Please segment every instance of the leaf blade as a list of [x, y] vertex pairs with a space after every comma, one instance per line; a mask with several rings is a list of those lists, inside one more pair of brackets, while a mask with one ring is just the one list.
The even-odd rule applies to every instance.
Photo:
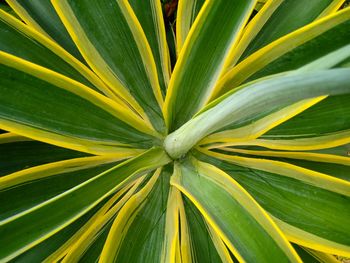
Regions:
[[[350, 16], [350, 9], [345, 9], [341, 11], [314, 22], [295, 31], [275, 41], [256, 52], [237, 65], [224, 75], [216, 86], [211, 99], [215, 98], [236, 87], [243, 82], [255, 79], [272, 74], [296, 69], [303, 66], [324, 55], [348, 44], [348, 27]], [[338, 41], [334, 42], [336, 37]]]
[[160, 1], [150, 1], [152, 0], [143, 1], [131, 0], [129, 2], [135, 13], [141, 25], [152, 50], [153, 55], [156, 62], [157, 69], [159, 81], [161, 88], [163, 96], [165, 95], [170, 77], [171, 72], [170, 63], [170, 59], [168, 47], [166, 37], [166, 33], [162, 10], [162, 7]]
[[343, 71], [343, 69], [333, 69], [329, 70], [310, 72], [300, 72], [297, 74], [281, 74], [253, 82], [242, 86], [238, 89], [226, 94], [210, 104], [190, 121], [189, 121], [180, 128], [166, 137], [164, 144], [169, 154], [174, 157], [178, 157], [184, 154], [203, 138], [208, 135], [218, 130], [228, 127], [232, 124], [238, 124], [244, 120], [255, 119], [267, 105], [273, 105], [268, 108], [268, 113], [279, 110], [280, 108], [297, 102], [301, 100], [313, 98], [321, 96], [347, 94], [350, 92], [349, 80], [350, 76], [349, 71]]
[[76, 3], [70, 0], [52, 2], [56, 10], [88, 64], [104, 82], [123, 98], [145, 119], [149, 119], [158, 131], [164, 132], [164, 123], [161, 111], [163, 100], [159, 86], [156, 66], [151, 49], [148, 43], [145, 35], [136, 17], [127, 0], [119, 0], [115, 2], [111, 2], [107, 0], [91, 2], [86, 0]]
[[[234, 181], [229, 180], [227, 176], [217, 168], [206, 163], [196, 162], [192, 167], [188, 164], [180, 166], [181, 172], [186, 174], [178, 174], [172, 178], [171, 184], [179, 188], [197, 207], [208, 222], [224, 241], [229, 248], [240, 261], [248, 260], [259, 255], [259, 260], [268, 262], [272, 258], [270, 253], [274, 254], [273, 258], [278, 261], [289, 260], [293, 262], [300, 262], [299, 258], [284, 237], [271, 220], [247, 193]], [[260, 239], [259, 243], [264, 240], [263, 244], [269, 244], [270, 251], [269, 255], [264, 254], [263, 249], [249, 237], [247, 226], [249, 225], [249, 229], [254, 228], [255, 238]], [[204, 193], [211, 194], [211, 197], [216, 196], [220, 201], [220, 205], [206, 198]], [[239, 221], [239, 227], [235, 224]], [[258, 220], [254, 224], [254, 220]]]
[[34, 1], [12, 0], [5, 0], [15, 11], [21, 18], [24, 21], [33, 28], [37, 30], [45, 35], [49, 36], [62, 46], [69, 52], [77, 58], [82, 61], [84, 61], [82, 57], [56, 13], [50, 1], [49, 0], [45, 0], [38, 2]]
[[[165, 117], [169, 130], [172, 131], [180, 126], [195, 114], [205, 103], [215, 83], [219, 77], [226, 59], [235, 44], [241, 33], [243, 26], [247, 20], [252, 9], [255, 1], [216, 1], [208, 0], [203, 6], [196, 22], [193, 26], [180, 55], [177, 62], [169, 84], [169, 90], [165, 99], [164, 110]], [[216, 21], [220, 18], [226, 26], [219, 26]]]
[[[1, 241], [4, 245], [1, 251], [1, 259], [8, 260], [22, 253], [41, 241], [51, 236], [68, 224], [87, 212], [116, 190], [134, 180], [138, 178], [149, 170], [152, 170], [169, 162], [170, 161], [162, 149], [152, 149], [144, 154], [120, 164], [105, 172], [97, 175], [64, 193], [28, 210], [2, 221], [0, 229], [4, 235], [1, 235]], [[62, 213], [56, 215], [55, 211], [61, 211]], [[30, 235], [24, 235], [24, 233], [30, 233]]]
[[[225, 161], [216, 153], [215, 158], [207, 157], [203, 155], [196, 155], [201, 159], [219, 167], [225, 171], [233, 178], [237, 180], [259, 203], [273, 218], [290, 241], [298, 244], [328, 253], [333, 253], [346, 256], [350, 250], [348, 232], [344, 227], [344, 222], [348, 221], [349, 214], [348, 205], [350, 200], [348, 194], [344, 195], [340, 193], [334, 188], [326, 184], [320, 187], [318, 178], [311, 183], [295, 176], [287, 177], [275, 171], [269, 170], [259, 167], [251, 166], [249, 162], [245, 164], [232, 162], [232, 160], [240, 157], [229, 155], [225, 155]], [[250, 158], [254, 162], [264, 162], [268, 160]], [[333, 178], [328, 176], [327, 181], [332, 182]], [[348, 186], [346, 191], [350, 191]]]
[[[59, 74], [0, 51], [1, 63], [1, 92], [4, 96], [1, 96], [1, 127], [18, 134], [52, 143], [58, 143], [65, 147], [90, 152], [97, 153], [92, 148], [102, 142], [107, 145], [101, 148], [108, 148], [108, 144], [116, 146], [118, 152], [118, 144], [126, 146], [128, 142], [119, 142], [139, 133], [137, 140], [142, 144], [146, 137], [136, 129], [146, 125], [137, 115], [132, 115], [117, 103], [88, 88], [81, 84]], [[118, 139], [114, 136], [124, 130], [125, 134]], [[14, 85], [17, 89], [10, 89]], [[113, 136], [115, 142], [110, 141]], [[72, 112], [76, 113], [73, 117]], [[115, 133], [116, 129], [120, 131]]]

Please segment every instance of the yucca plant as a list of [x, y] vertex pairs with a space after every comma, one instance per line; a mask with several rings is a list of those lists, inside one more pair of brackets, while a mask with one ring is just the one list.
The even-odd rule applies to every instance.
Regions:
[[[263, 1], [247, 0], [178, 0], [175, 26], [164, 23], [161, 0], [6, 0], [12, 10], [0, 11], [0, 128], [4, 131], [0, 136], [0, 262], [147, 262], [337, 262], [335, 255], [350, 257], [350, 159], [348, 155], [350, 134], [350, 8], [341, 8], [344, 0], [269, 0], [261, 7]], [[177, 57], [175, 67], [171, 68], [169, 50], [172, 46]], [[259, 9], [258, 14], [252, 15], [253, 9]]]

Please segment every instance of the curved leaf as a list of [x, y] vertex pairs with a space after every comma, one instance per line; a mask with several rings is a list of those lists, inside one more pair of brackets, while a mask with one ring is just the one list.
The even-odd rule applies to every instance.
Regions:
[[[348, 98], [345, 96], [328, 96], [328, 98], [322, 98], [311, 100], [307, 103], [300, 102], [282, 109], [276, 112], [270, 113], [271, 109], [267, 107], [253, 118], [230, 126], [234, 130], [227, 130], [211, 135], [203, 140], [202, 143], [223, 142], [232, 142], [250, 138], [254, 139], [262, 135], [267, 138], [276, 137], [290, 137], [288, 138], [318, 136], [327, 133], [350, 129], [348, 125], [347, 112], [346, 114], [348, 104], [342, 101]], [[331, 68], [344, 62], [350, 55], [350, 44], [328, 54], [304, 66], [291, 74], [297, 74], [301, 72], [311, 71]], [[338, 117], [335, 121], [333, 117], [336, 113]], [[293, 127], [291, 130], [287, 128]], [[250, 136], [243, 136], [247, 134]]]
[[162, 253], [165, 230], [167, 199], [169, 191], [169, 179], [172, 171], [166, 168], [161, 171], [158, 170], [144, 187], [126, 203], [118, 215], [114, 222], [99, 261], [104, 262], [160, 262]]
[[51, 236], [92, 209], [107, 197], [116, 191], [139, 177], [143, 174], [167, 163], [170, 161], [162, 149], [153, 149], [137, 157], [122, 163], [102, 173], [98, 174], [86, 181], [30, 209], [17, 214], [0, 222], [0, 240], [2, 247], [0, 254], [1, 260], [6, 261], [11, 259], [22, 253]]
[[55, 1], [52, 2], [57, 12], [88, 64], [98, 75], [105, 82], [119, 95], [127, 101], [146, 119], [148, 117], [158, 131], [163, 132], [165, 128], [161, 110], [163, 100], [158, 80], [156, 65], [151, 50], [141, 26], [138, 21], [128, 2], [124, 0], [113, 1], [107, 0], [94, 1], [84, 0], [78, 2], [71, 0], [65, 0]]
[[[0, 176], [2, 176], [18, 171], [35, 166], [47, 163], [74, 158], [82, 157], [87, 156], [87, 154], [47, 144], [41, 142], [35, 141], [9, 133], [5, 133], [0, 135], [0, 152], [5, 154], [0, 154]], [[12, 137], [12, 140], [9, 138]]]
[[254, 157], [263, 158], [280, 161], [287, 163], [293, 164], [297, 166], [302, 167], [325, 174], [329, 175], [345, 180], [350, 181], [350, 159], [347, 154], [347, 157], [335, 155], [327, 153], [305, 152], [279, 151], [272, 151], [264, 148], [254, 149], [250, 149], [248, 145], [247, 149], [237, 148], [222, 148], [223, 151], [230, 152], [238, 154], [249, 155]]
[[84, 84], [94, 89], [102, 92], [108, 96], [120, 102], [120, 99], [114, 94], [108, 88], [93, 72], [63, 49], [53, 41], [29, 27], [17, 19], [1, 11], [0, 12], [0, 35], [1, 39], [0, 46], [0, 50], [39, 65], [57, 72]]
[[[254, 200], [240, 185], [226, 174], [217, 168], [211, 165], [197, 161], [192, 164], [188, 162], [183, 164], [178, 164], [176, 168], [175, 173], [171, 180], [171, 184], [175, 186], [191, 200], [215, 231], [223, 240], [230, 250], [236, 257], [240, 261], [253, 261], [258, 257], [260, 262], [271, 262], [271, 258], [276, 262], [282, 262], [287, 261], [296, 262], [300, 262], [300, 259], [282, 234], [269, 217]], [[254, 234], [254, 239], [250, 238]], [[269, 246], [269, 250], [264, 249]]]
[[270, 105], [268, 112], [273, 112], [304, 99], [328, 95], [333, 95], [348, 94], [350, 91], [350, 70], [346, 69], [334, 69], [314, 72], [300, 72], [296, 74], [279, 75], [253, 82], [245, 85], [223, 96], [209, 105], [201, 112], [176, 131], [166, 137], [164, 144], [170, 156], [178, 157], [190, 150], [193, 146], [205, 136], [223, 128], [254, 118], [261, 113], [266, 105]]
[[[220, 158], [220, 160], [201, 156], [200, 159], [207, 161], [222, 169], [241, 184], [258, 202], [264, 209], [272, 215], [277, 224], [286, 235], [289, 240], [298, 244], [328, 253], [349, 256], [350, 252], [349, 233], [349, 227], [350, 211], [348, 208], [350, 203], [350, 183], [314, 172], [309, 170], [303, 170], [305, 175], [315, 173], [314, 179], [305, 177], [300, 177], [296, 171], [299, 167], [281, 163], [275, 163], [275, 168], [259, 165], [264, 163], [271, 165], [273, 161], [253, 158], [243, 158], [234, 156], [215, 153], [215, 158]], [[344, 187], [342, 191], [339, 191], [340, 187]], [[335, 181], [337, 181], [338, 186], [335, 186]], [[282, 170], [282, 165], [286, 168]], [[239, 159], [245, 162], [237, 161]], [[323, 183], [321, 187], [321, 180]]]
[[130, 5], [132, 6], [133, 10], [139, 21], [150, 45], [156, 63], [158, 75], [160, 85], [164, 97], [167, 89], [171, 71], [170, 64], [170, 59], [169, 52], [167, 44], [165, 27], [161, 5], [160, 0], [147, 0], [143, 1], [135, 0], [129, 0]]
[[[268, 107], [265, 108], [269, 114], [264, 117], [259, 119], [259, 115], [264, 112], [263, 110], [258, 114], [253, 117], [255, 119], [248, 119], [238, 123], [239, 124], [233, 124], [225, 127], [223, 131], [212, 134], [204, 138], [200, 143], [204, 145], [205, 144], [224, 142], [228, 143], [232, 143], [239, 142], [256, 139], [275, 127], [301, 113], [310, 107], [325, 99], [326, 96], [322, 96], [317, 98], [304, 100], [283, 108], [274, 112], [270, 113]], [[248, 123], [248, 125], [244, 125]]]
[[169, 85], [169, 90], [167, 94], [164, 106], [164, 112], [167, 125], [170, 131], [174, 131], [194, 115], [206, 102], [224, 67], [225, 62], [235, 45], [252, 10], [255, 1], [251, 0], [247, 1], [239, 0], [232, 1], [220, 0], [216, 1], [208, 0], [204, 5], [195, 23], [192, 28], [176, 64]]
[[[262, 23], [255, 17], [250, 23], [253, 25], [247, 25], [253, 27], [253, 31], [257, 30], [259, 32], [254, 32], [255, 36], [251, 38], [249, 44], [240, 58], [242, 60], [265, 46], [281, 37], [298, 29], [316, 20], [320, 15], [325, 16], [324, 12], [328, 12], [340, 7], [345, 0], [310, 0], [306, 5], [304, 0], [286, 0], [284, 1], [276, 0], [268, 2], [278, 2], [278, 6], [269, 17], [266, 22]], [[268, 13], [268, 8], [261, 10]], [[260, 30], [259, 27], [263, 27]]]
[[179, 54], [183, 46], [191, 28], [200, 11], [202, 7], [205, 2], [205, 0], [179, 0], [178, 3], [177, 13], [176, 18], [176, 46], [177, 54]]
[[73, 55], [80, 60], [83, 61], [82, 57], [61, 21], [54, 9], [52, 5], [50, 0], [31, 1], [23, 0], [5, 0], [15, 11], [20, 17], [24, 21], [33, 28], [44, 34], [49, 36]]
[[[141, 132], [138, 128], [146, 132], [141, 126], [146, 126], [141, 119], [135, 115], [131, 115], [122, 108], [119, 104], [80, 84], [63, 76], [10, 55], [0, 52], [1, 61], [0, 70], [1, 74], [0, 87], [0, 120], [0, 127], [7, 130], [35, 139], [65, 147], [86, 152], [99, 153], [104, 152], [104, 148], [111, 152], [119, 150], [116, 146], [130, 143], [137, 147], [146, 148], [152, 146], [152, 137]], [[98, 146], [99, 143], [104, 145]]]
[[242, 83], [273, 74], [297, 69], [323, 56], [348, 44], [350, 36], [349, 30], [350, 18], [350, 9], [345, 9], [334, 14], [318, 20], [287, 35], [262, 48], [248, 57], [225, 74], [215, 88], [212, 99], [236, 87]]

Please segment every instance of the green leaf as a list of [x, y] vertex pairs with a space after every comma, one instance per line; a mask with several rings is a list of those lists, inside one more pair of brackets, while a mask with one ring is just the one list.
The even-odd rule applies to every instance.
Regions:
[[[340, 258], [339, 258], [334, 255], [325, 253], [307, 248], [299, 246], [299, 254], [301, 254], [300, 249], [301, 251], [301, 249], [305, 251], [303, 261], [307, 263], [308, 262], [312, 262], [331, 263], [338, 263], [340, 262]], [[309, 256], [308, 258], [305, 254], [308, 254]], [[297, 245], [294, 245], [294, 247], [297, 247]]]
[[171, 23], [167, 23], [166, 26], [166, 32], [167, 42], [171, 64], [171, 69], [173, 69], [176, 63], [177, 58], [176, 47], [176, 38], [174, 30], [174, 27], [175, 25]]
[[350, 104], [349, 106], [350, 95], [339, 95], [337, 96], [330, 96], [323, 101], [311, 107], [300, 114], [294, 117], [272, 129], [262, 136], [262, 138], [271, 139], [284, 139], [303, 138], [314, 137], [346, 130], [350, 130], [350, 121], [348, 117], [350, 114]]
[[[208, 223], [223, 240], [230, 250], [239, 261], [253, 262], [258, 257], [260, 262], [269, 262], [273, 259], [274, 262], [296, 262], [300, 261], [298, 256], [269, 217], [246, 191], [235, 181], [226, 174], [212, 165], [192, 160], [192, 164], [188, 162], [180, 164], [177, 164], [174, 175], [171, 180], [171, 184], [176, 187], [191, 200], [205, 218]], [[254, 239], [250, 238], [254, 234]]]
[[310, 254], [300, 246], [293, 244], [293, 247], [296, 251], [304, 263], [318, 263], [320, 262], [316, 259]]
[[[235, 161], [238, 157], [226, 155], [215, 154], [216, 158], [220, 158], [221, 160], [209, 157], [199, 156], [201, 160], [209, 162], [223, 170], [227, 173], [248, 191], [266, 211], [270, 213], [275, 219], [277, 224], [286, 235], [289, 240], [298, 244], [328, 253], [349, 256], [350, 252], [350, 244], [349, 240], [350, 227], [347, 223], [350, 219], [350, 212], [348, 208], [350, 203], [349, 192], [350, 188], [345, 181], [341, 183], [349, 194], [345, 195], [338, 192], [334, 184], [335, 180], [340, 184], [340, 180], [330, 177], [326, 177], [319, 174], [313, 179], [314, 184], [310, 181], [305, 181], [306, 177], [303, 178], [298, 176], [296, 171], [297, 167], [287, 166], [291, 168], [289, 177], [285, 175], [286, 169], [283, 173], [276, 172], [279, 166], [281, 171], [283, 165], [287, 168], [283, 163], [275, 164], [275, 172], [267, 167], [269, 162], [271, 166], [273, 161], [265, 161], [261, 159], [249, 158], [245, 158], [244, 162], [239, 163]], [[256, 162], [266, 163], [265, 167], [261, 166], [256, 166]], [[325, 180], [324, 185], [320, 185], [321, 180]], [[305, 172], [312, 173], [306, 170], [302, 170]]]
[[[2, 128], [35, 139], [65, 147], [86, 152], [98, 153], [108, 148], [110, 152], [118, 150], [118, 145], [126, 145], [130, 144], [135, 147], [148, 148], [154, 144], [154, 137], [143, 133], [137, 127], [142, 130], [145, 125], [141, 119], [135, 115], [129, 115], [119, 104], [80, 84], [53, 72], [4, 53], [0, 53], [1, 61], [0, 70], [1, 74], [0, 85], [0, 121]], [[105, 144], [100, 146], [97, 144]]]
[[236, 87], [242, 83], [273, 74], [297, 69], [322, 57], [329, 53], [334, 51], [349, 44], [350, 34], [348, 29], [350, 22], [350, 9], [345, 9], [334, 14], [314, 22], [291, 33], [275, 41], [254, 53], [248, 57], [225, 74], [215, 88], [212, 99]]
[[284, 75], [283, 74], [253, 82], [229, 93], [215, 101], [207, 107], [199, 114], [176, 131], [166, 137], [164, 144], [170, 156], [178, 157], [190, 150], [196, 143], [204, 137], [222, 128], [228, 127], [231, 124], [239, 123], [245, 120], [249, 120], [256, 117], [266, 105], [271, 105], [268, 112], [276, 111], [283, 107], [297, 102], [303, 99], [311, 98], [329, 94], [333, 95], [345, 94], [350, 92], [350, 70], [346, 69], [333, 69], [333, 70], [310, 72], [299, 72], [298, 74]]
[[275, 60], [271, 61], [266, 67], [262, 68], [253, 75], [246, 80], [247, 81], [253, 80], [261, 77], [285, 71], [297, 69], [317, 59], [350, 43], [349, 39], [350, 35], [348, 29], [350, 25], [350, 20], [340, 24], [318, 36], [296, 47], [290, 51], [280, 56]]
[[[274, 111], [272, 107], [265, 107], [258, 113], [251, 117], [224, 127], [221, 131], [213, 134], [201, 141], [201, 144], [210, 144], [210, 148], [226, 145], [244, 144], [244, 142], [253, 145], [257, 143], [262, 146], [271, 147], [277, 149], [277, 144], [279, 148], [294, 145], [316, 147], [317, 145], [323, 148], [340, 145], [347, 143], [348, 134], [350, 129], [350, 124], [347, 117], [349, 114], [348, 95], [335, 96], [321, 97], [310, 100], [302, 101], [284, 108]], [[303, 70], [307, 71], [331, 65], [332, 63], [341, 59], [342, 55], [337, 58], [332, 58], [328, 61], [321, 59], [320, 63], [313, 63], [291, 74], [297, 74]], [[345, 54], [350, 51], [350, 45], [345, 47]], [[262, 138], [253, 142], [251, 139]], [[306, 138], [313, 138], [307, 141]]]
[[255, 6], [255, 10], [257, 11], [261, 10], [262, 7], [266, 4], [267, 0], [258, 0]]
[[341, 67], [350, 67], [350, 58], [348, 58], [348, 59], [344, 61], [338, 65], [336, 66]]
[[77, 58], [82, 61], [84, 61], [81, 55], [55, 11], [52, 5], [50, 0], [33, 1], [21, 0], [5, 0], [13, 9], [23, 21], [31, 27], [49, 36], [70, 53]]
[[88, 68], [73, 57], [53, 41], [34, 30], [17, 19], [5, 13], [0, 11], [0, 36], [1, 40], [0, 45], [0, 50], [39, 65], [57, 72], [84, 84], [95, 90], [99, 90], [107, 95], [112, 96], [111, 92]]
[[209, 147], [212, 148], [217, 147], [218, 144], [233, 145], [240, 143], [249, 142], [263, 135], [270, 130], [284, 122], [285, 122], [326, 98], [326, 96], [321, 96], [316, 98], [303, 100], [288, 106], [277, 110], [272, 107], [266, 107], [258, 113], [253, 116], [231, 124], [223, 128], [217, 132], [206, 137], [199, 143], [202, 145], [210, 144]]
[[[141, 203], [134, 204], [132, 198], [130, 200], [120, 212], [116, 219], [114, 224], [121, 225], [117, 232], [116, 232], [111, 235], [118, 235], [119, 242], [118, 243], [107, 240], [105, 246], [109, 245], [113, 245], [117, 246], [117, 255], [115, 255], [114, 262], [161, 262], [161, 258], [163, 250], [163, 244], [165, 233], [165, 227], [167, 203], [169, 191], [169, 182], [172, 171], [172, 167], [168, 166], [168, 167], [163, 168], [152, 188]], [[127, 218], [127, 212], [131, 209], [135, 211]], [[103, 258], [103, 252], [101, 256], [102, 262], [106, 262], [107, 258]], [[116, 231], [115, 226], [111, 228], [111, 232]], [[143, 187], [147, 189], [147, 185]], [[135, 197], [139, 197], [136, 193]], [[122, 223], [126, 223], [125, 227]]]
[[163, 96], [165, 96], [171, 72], [170, 63], [169, 51], [167, 46], [165, 25], [163, 17], [162, 8], [160, 1], [148, 0], [143, 1], [135, 0], [128, 0], [133, 9], [139, 21], [146, 36], [150, 46], [156, 63], [159, 81]]
[[328, 148], [332, 148], [346, 144], [350, 143], [350, 130], [346, 130], [335, 133], [328, 134], [321, 136], [303, 138], [283, 139], [256, 139], [237, 142], [217, 143], [205, 147], [208, 149], [219, 148], [227, 146], [238, 146], [242, 145], [249, 146], [255, 146], [267, 148], [275, 150], [300, 151], [311, 151], [324, 150]]
[[[302, 0], [287, 0], [283, 1], [274, 1], [279, 3], [277, 8], [269, 18], [263, 25], [257, 25], [262, 27], [252, 39], [239, 60], [242, 60], [265, 46], [281, 37], [310, 23], [317, 19], [325, 11], [330, 7], [334, 10], [334, 5], [339, 6], [343, 0], [339, 1], [340, 0], [312, 0], [307, 2], [307, 4]], [[256, 23], [253, 18], [251, 22], [252, 24]]]
[[325, 174], [333, 176], [343, 180], [350, 181], [350, 164], [346, 165], [331, 163], [302, 160], [290, 159], [277, 158], [274, 160], [282, 161], [288, 163], [289, 163], [312, 170]]
[[179, 0], [176, 18], [176, 43], [177, 53], [179, 54], [183, 46], [191, 28], [200, 11], [202, 7], [205, 2], [205, 0]]
[[0, 9], [4, 11], [9, 14], [13, 15], [14, 17], [18, 18], [17, 14], [16, 14], [10, 6], [4, 2], [0, 2]]
[[37, 245], [31, 249], [15, 258], [14, 257], [14, 261], [19, 263], [36, 262], [43, 262], [50, 254], [55, 252], [58, 247], [65, 242], [85, 224], [94, 214], [97, 210], [97, 207], [88, 213], [66, 227], [54, 235], [43, 242]]
[[194, 115], [206, 102], [214, 86], [221, 74], [226, 60], [232, 51], [254, 6], [254, 1], [251, 0], [247, 1], [240, 0], [230, 1], [220, 0], [216, 1], [210, 0], [206, 3], [196, 21], [185, 43], [177, 62], [169, 84], [169, 90], [166, 97], [164, 108], [164, 113], [169, 130], [173, 131], [178, 128]]
[[90, 179], [49, 200], [21, 213], [0, 222], [0, 230], [2, 234], [0, 240], [2, 247], [0, 254], [0, 258], [5, 261], [9, 260], [22, 253], [51, 236], [92, 209], [107, 197], [147, 172], [165, 164], [170, 161], [164, 152], [159, 149], [152, 149], [144, 154], [120, 164], [102, 173], [96, 175]]
[[211, 234], [205, 221], [201, 214], [198, 210], [191, 202], [188, 198], [184, 197], [184, 207], [185, 209], [188, 228], [190, 242], [190, 246], [192, 253], [192, 262], [205, 263], [220, 262], [224, 262], [220, 257], [216, 248], [213, 243], [211, 238]]
[[146, 175], [136, 180], [119, 191], [111, 198], [106, 203], [89, 221], [69, 240], [51, 255], [46, 260], [46, 262], [55, 262], [59, 260], [64, 257], [64, 262], [75, 262], [82, 258], [87, 250], [89, 250], [89, 247], [94, 245], [94, 241], [99, 238], [97, 237], [104, 232], [106, 228], [110, 228], [113, 221], [120, 210], [125, 204], [135, 193], [139, 187], [144, 181]]
[[165, 128], [161, 108], [163, 101], [158, 80], [156, 65], [151, 50], [141, 26], [138, 21], [127, 0], [110, 1], [108, 0], [94, 1], [84, 0], [77, 2], [72, 0], [52, 1], [57, 12], [62, 20], [68, 31], [73, 37], [75, 42], [88, 64], [101, 79], [120, 96], [126, 100], [138, 112], [145, 118], [148, 117], [156, 129], [161, 132], [165, 132]]
[[327, 69], [336, 67], [342, 67], [350, 58], [350, 44], [349, 44], [342, 47], [323, 56], [318, 59], [313, 61], [298, 69], [297, 71], [309, 71], [321, 69]]
[[1, 189], [0, 196], [0, 202], [2, 209], [1, 208], [0, 220], [5, 220], [5, 219], [25, 211], [50, 199], [84, 182], [116, 165], [116, 161], [114, 164], [109, 164], [95, 165], [96, 167], [89, 168], [85, 167], [77, 168], [72, 171], [66, 170], [62, 168], [61, 171], [50, 176], [30, 181], [24, 184], [19, 184], [7, 189]]
[[350, 144], [346, 144], [335, 147], [319, 150], [313, 151], [316, 153], [324, 154], [328, 154], [342, 156], [349, 157], [350, 155]]
[[101, 253], [106, 240], [109, 232], [113, 222], [112, 219], [100, 232], [98, 236], [91, 246], [90, 246], [81, 258], [80, 261], [86, 263], [94, 263], [98, 262]]
[[[74, 158], [82, 157], [87, 156], [87, 154], [47, 144], [41, 142], [35, 141], [22, 137], [24, 141], [20, 140], [19, 142], [15, 140], [4, 143], [2, 141], [3, 135], [0, 135], [0, 152], [5, 154], [0, 154], [0, 176], [3, 176], [24, 169], [43, 164]], [[3, 134], [8, 137], [9, 134]]]
[[[268, 149], [259, 147], [249, 146], [238, 146], [239, 148], [234, 147], [226, 148], [222, 148], [217, 151], [227, 153], [234, 153], [243, 156], [261, 158], [279, 161], [292, 164], [325, 174], [329, 175], [345, 180], [350, 181], [350, 158], [348, 157], [347, 150], [345, 150], [343, 156], [335, 155], [331, 152], [304, 152], [282, 151], [272, 151]], [[340, 147], [337, 148], [341, 151]]]

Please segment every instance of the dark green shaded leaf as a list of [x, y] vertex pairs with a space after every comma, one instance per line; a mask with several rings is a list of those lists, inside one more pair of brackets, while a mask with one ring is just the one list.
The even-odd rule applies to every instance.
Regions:
[[310, 23], [316, 19], [334, 0], [310, 0], [306, 3], [305, 1], [301, 0], [284, 0], [280, 5], [275, 11], [264, 25], [255, 38], [253, 38], [243, 54], [241, 60], [263, 47], [277, 39], [285, 35]]
[[315, 186], [293, 178], [254, 169], [247, 168], [235, 165], [231, 163], [200, 154], [196, 156], [222, 169], [243, 186], [259, 203], [264, 209], [275, 217], [295, 227], [330, 241], [349, 246], [350, 242], [349, 234], [350, 232], [350, 225], [346, 223], [350, 220], [350, 211], [348, 208], [350, 204], [350, 198], [346, 196], [324, 189]]
[[41, 142], [28, 140], [29, 141], [14, 142], [10, 143], [0, 144], [0, 176], [6, 175], [11, 173], [39, 165], [58, 161], [87, 156], [87, 154], [47, 144]]
[[222, 262], [222, 261], [212, 241], [205, 221], [201, 214], [196, 207], [192, 204], [190, 200], [184, 196], [183, 196], [185, 212], [186, 212], [186, 218], [190, 237], [192, 257], [193, 262], [203, 263]]
[[170, 166], [163, 169], [157, 181], [148, 195], [144, 203], [133, 220], [118, 250], [119, 251], [117, 257], [115, 258], [115, 262], [161, 262], [161, 258], [165, 233], [166, 211], [170, 184], [169, 183], [172, 172], [172, 167]]
[[[18, 5], [26, 11], [32, 20], [46, 33], [59, 44], [63, 47], [69, 52], [77, 58], [83, 62], [83, 59], [77, 48], [70, 37], [68, 33], [54, 9], [52, 5], [50, 0], [31, 1], [23, 0], [14, 0], [13, 3], [10, 0], [10, 5], [14, 4]], [[29, 21], [28, 17], [21, 17], [24, 21], [28, 22]]]

